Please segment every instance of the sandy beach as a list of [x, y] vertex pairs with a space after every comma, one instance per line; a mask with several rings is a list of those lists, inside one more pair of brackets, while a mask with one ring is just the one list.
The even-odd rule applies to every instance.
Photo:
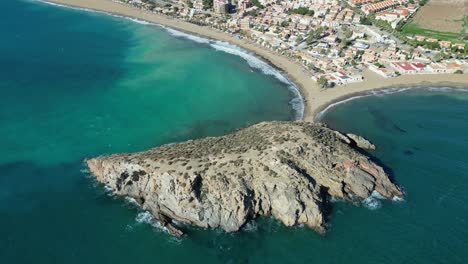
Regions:
[[330, 104], [339, 100], [370, 90], [394, 87], [443, 86], [458, 87], [468, 88], [468, 74], [435, 74], [405, 75], [394, 78], [386, 79], [368, 71], [363, 72], [366, 81], [328, 89], [321, 89], [314, 80], [311, 79], [301, 66], [288, 58], [274, 53], [247, 40], [237, 38], [224, 32], [217, 31], [213, 29], [170, 18], [162, 15], [155, 14], [108, 0], [48, 0], [48, 2], [103, 11], [129, 17], [136, 18], [158, 24], [164, 25], [175, 29], [209, 38], [228, 42], [243, 48], [256, 54], [272, 64], [287, 74], [290, 79], [297, 85], [304, 99], [304, 121], [313, 121], [316, 114]]

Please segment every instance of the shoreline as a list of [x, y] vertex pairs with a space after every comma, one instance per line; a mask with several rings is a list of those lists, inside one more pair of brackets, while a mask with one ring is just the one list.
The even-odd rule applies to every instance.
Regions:
[[438, 82], [423, 82], [411, 84], [405, 84], [393, 85], [385, 87], [381, 87], [373, 89], [347, 94], [337, 98], [323, 105], [314, 112], [314, 122], [321, 122], [321, 119], [324, 114], [334, 107], [346, 102], [365, 97], [383, 95], [387, 95], [399, 93], [411, 90], [421, 90], [440, 89], [446, 89], [464, 91], [468, 92], [468, 84], [464, 83], [460, 83], [447, 81], [442, 81]]
[[336, 88], [323, 89], [306, 73], [303, 67], [294, 62], [289, 58], [273, 52], [256, 44], [249, 40], [236, 38], [232, 35], [206, 27], [200, 26], [184, 21], [145, 11], [108, 0], [39, 0], [42, 2], [46, 2], [79, 8], [89, 9], [93, 11], [104, 12], [119, 16], [122, 16], [145, 21], [181, 31], [181, 32], [214, 40], [223, 41], [244, 49], [268, 63], [287, 77], [297, 88], [303, 100], [304, 109], [302, 120], [312, 122], [316, 121], [316, 115], [331, 104], [371, 91], [392, 88], [396, 88], [426, 86], [438, 87], [449, 86], [455, 88], [468, 88], [468, 74], [428, 74], [406, 75], [390, 78], [383, 78], [367, 69], [362, 73], [366, 81], [334, 87]]

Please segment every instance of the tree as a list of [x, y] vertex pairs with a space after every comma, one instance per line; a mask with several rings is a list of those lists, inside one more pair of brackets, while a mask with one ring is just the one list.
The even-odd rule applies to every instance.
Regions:
[[256, 6], [261, 9], [265, 8], [266, 7], [262, 5], [259, 1], [260, 0], [253, 0], [251, 1], [254, 6]]
[[424, 47], [428, 48], [429, 49], [440, 49], [440, 44], [437, 42], [426, 42], [428, 41], [424, 42]]
[[248, 15], [253, 17], [257, 17], [259, 14], [258, 10], [254, 9], [256, 10], [252, 10], [247, 13]]
[[328, 81], [325, 77], [324, 78], [323, 76], [319, 78], [317, 82], [320, 86], [322, 88], [323, 88], [327, 85]]
[[324, 31], [325, 30], [321, 27], [320, 27], [315, 30], [313, 30], [309, 31], [309, 34], [307, 38], [306, 39], [306, 43], [308, 44], [312, 43], [316, 40], [319, 39]]
[[153, 10], [156, 6], [153, 2], [150, 2], [150, 4], [149, 2], [147, 6], [149, 10]]
[[345, 37], [348, 38], [348, 39], [352, 37], [353, 33], [353, 31], [349, 30], [345, 32]]
[[459, 69], [455, 71], [454, 74], [463, 74], [463, 71], [460, 69]]
[[352, 43], [350, 41], [345, 39], [346, 40], [341, 40], [341, 43], [340, 41], [339, 47], [340, 49], [344, 49]]
[[440, 53], [438, 53], [434, 56], [433, 60], [436, 62], [438, 62], [442, 60], [443, 59], [443, 55], [441, 51]]
[[360, 23], [364, 25], [370, 25], [372, 24], [371, 20], [367, 17], [366, 16], [362, 16], [360, 19]]
[[205, 9], [211, 9], [213, 6], [213, 0], [202, 0], [204, 10]]
[[298, 8], [289, 10], [289, 14], [296, 14], [312, 16], [314, 15], [314, 11], [312, 10], [310, 10], [304, 7], [300, 7]]

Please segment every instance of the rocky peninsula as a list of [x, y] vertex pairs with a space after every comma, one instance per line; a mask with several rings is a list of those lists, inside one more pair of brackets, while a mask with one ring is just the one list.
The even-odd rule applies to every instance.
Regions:
[[260, 216], [272, 216], [287, 226], [304, 224], [320, 233], [326, 232], [326, 221], [329, 208], [329, 199], [333, 197], [348, 200], [363, 200], [375, 192], [388, 199], [404, 196], [399, 187], [391, 181], [384, 169], [365, 155], [360, 147], [375, 148], [371, 143], [356, 135], [345, 135], [317, 123], [299, 122], [263, 122], [221, 137], [213, 137], [172, 144], [163, 145], [144, 152], [117, 154], [89, 159], [85, 162], [97, 180], [110, 187], [119, 195], [134, 198], [143, 209], [147, 210], [174, 235], [183, 235], [176, 222], [207, 228], [220, 228], [228, 232], [237, 231], [250, 220]]

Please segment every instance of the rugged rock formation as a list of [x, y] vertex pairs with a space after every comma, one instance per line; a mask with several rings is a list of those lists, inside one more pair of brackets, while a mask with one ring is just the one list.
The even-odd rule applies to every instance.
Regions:
[[366, 139], [360, 136], [348, 133], [348, 134], [345, 135], [352, 141], [350, 142], [354, 142], [355, 145], [360, 148], [365, 149], [375, 150], [376, 148], [376, 146]]
[[90, 159], [86, 161], [91, 172], [96, 176], [97, 180], [111, 187], [117, 194], [134, 198], [144, 209], [149, 211], [174, 234], [178, 235], [182, 234], [174, 224], [173, 220], [196, 226], [211, 228], [221, 228], [229, 232], [239, 230], [247, 221], [261, 215], [272, 216], [288, 226], [304, 224], [320, 232], [324, 232], [326, 228], [327, 202], [330, 196], [348, 200], [368, 198], [374, 191], [386, 198], [403, 197], [400, 188], [391, 182], [388, 176], [381, 167], [355, 149], [355, 139], [351, 139], [319, 124], [300, 122], [269, 122], [255, 125], [221, 137], [200, 139], [181, 143], [164, 145], [144, 152], [129, 154], [118, 154]]

